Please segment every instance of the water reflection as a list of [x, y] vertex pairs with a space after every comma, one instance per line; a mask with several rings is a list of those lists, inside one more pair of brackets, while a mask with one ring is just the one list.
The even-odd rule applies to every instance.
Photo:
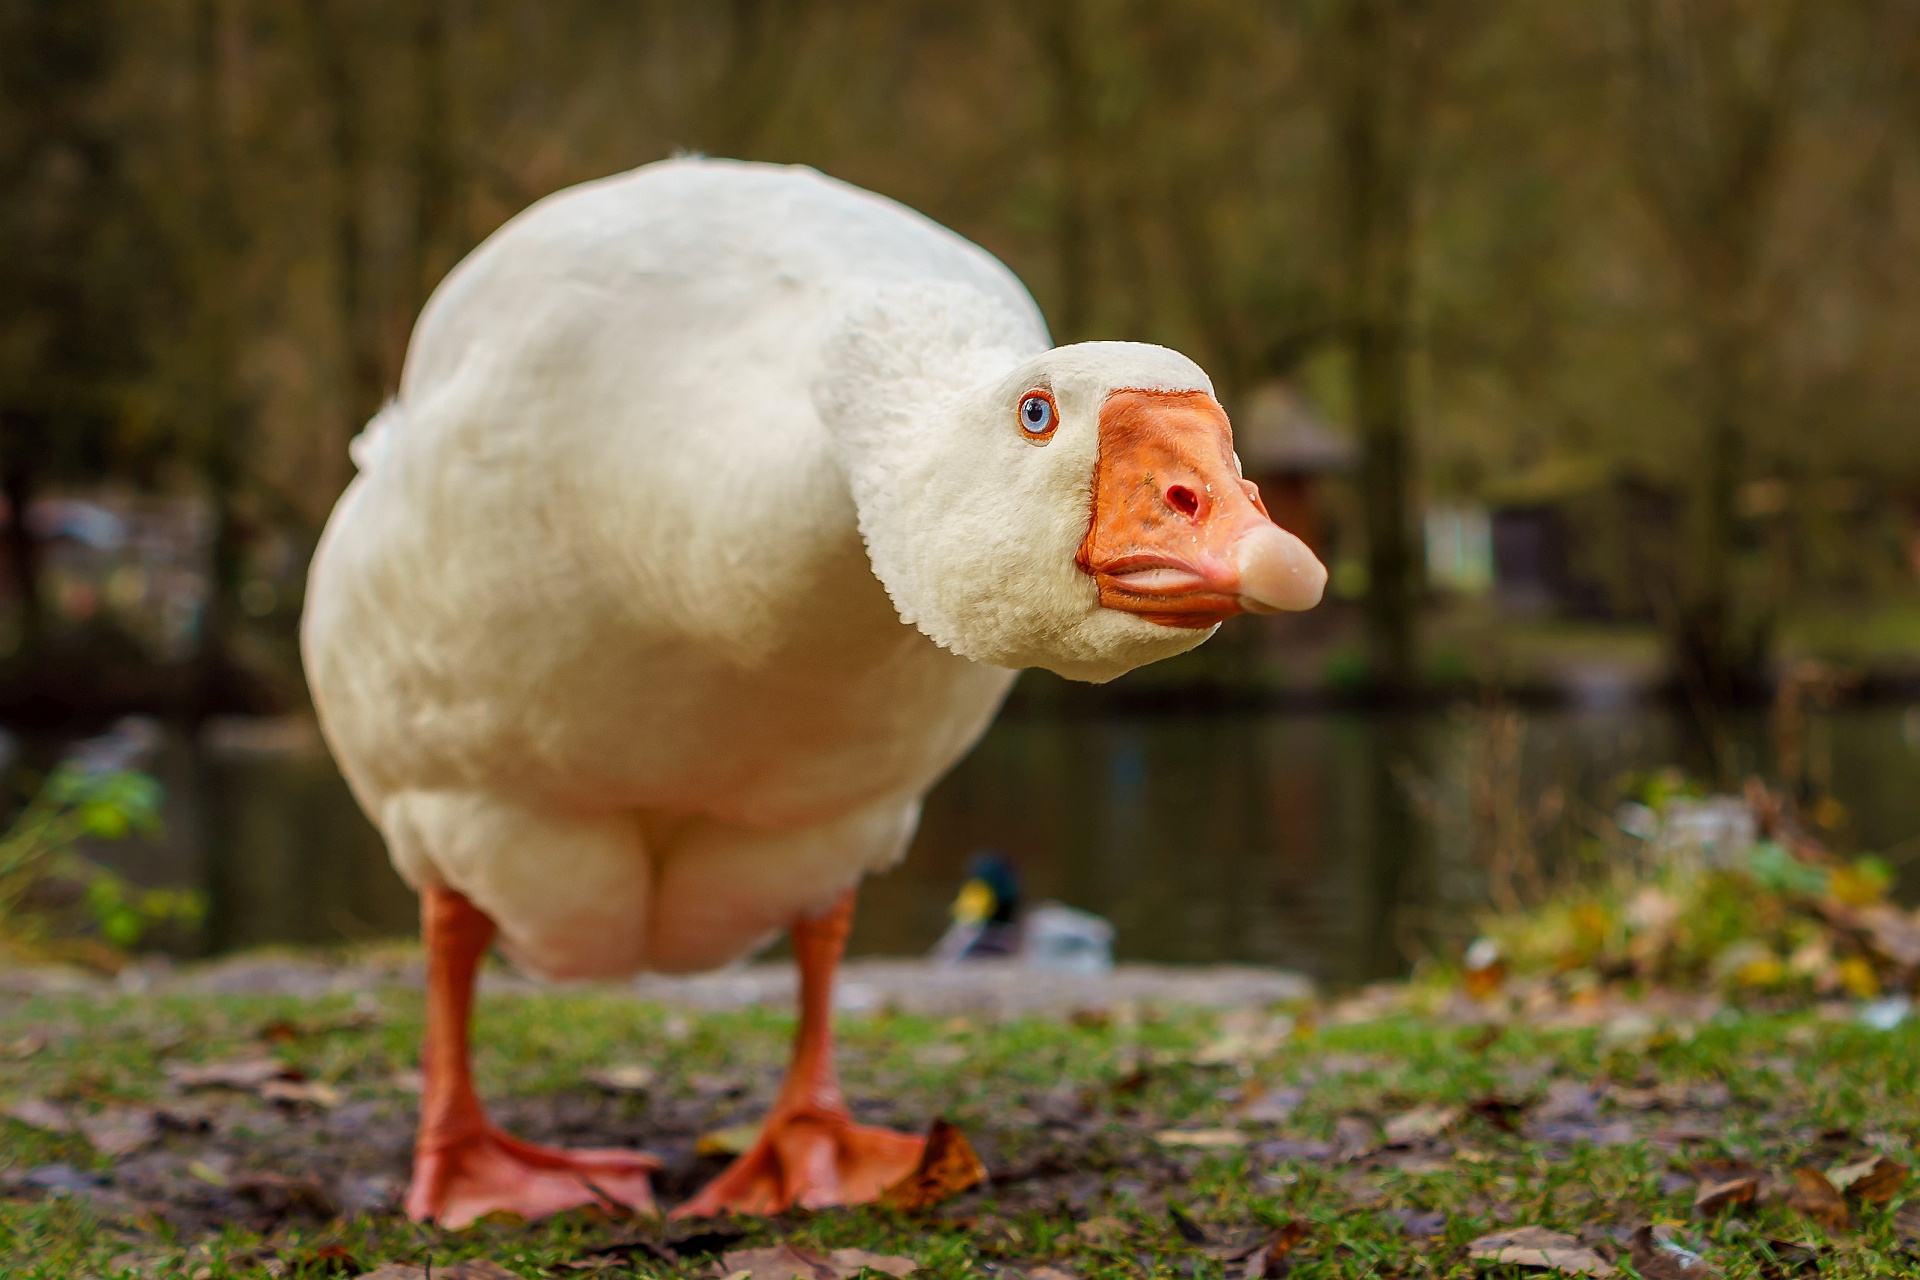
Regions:
[[[1240, 961], [1290, 966], [1342, 985], [1404, 970], [1420, 938], [1468, 930], [1481, 891], [1465, 822], [1476, 767], [1476, 722], [1456, 714], [1401, 716], [1355, 713], [1062, 716], [1031, 712], [1003, 719], [928, 800], [919, 836], [902, 865], [868, 883], [852, 946], [857, 953], [919, 953], [940, 934], [967, 855], [985, 845], [1003, 850], [1021, 869], [1030, 899], [1053, 897], [1111, 918], [1121, 957], [1187, 963]], [[115, 849], [112, 861], [143, 881], [202, 884], [211, 899], [202, 950], [411, 933], [415, 906], [324, 752], [242, 739], [194, 746], [172, 739], [156, 767], [169, 787], [169, 835], [160, 847]], [[1671, 761], [1680, 741], [1673, 716], [1657, 708], [1532, 715], [1515, 791], [1530, 798], [1558, 786], [1575, 814], [1604, 815], [1621, 774]], [[1829, 724], [1835, 793], [1850, 811], [1860, 847], [1912, 854], [1920, 829], [1920, 734], [1903, 731], [1903, 709], [1870, 707], [1837, 711]], [[1746, 768], [1762, 763], [1767, 745], [1757, 716], [1737, 733]], [[1407, 780], [1422, 782], [1427, 804], [1410, 806]], [[1920, 884], [1903, 875], [1910, 901]]]

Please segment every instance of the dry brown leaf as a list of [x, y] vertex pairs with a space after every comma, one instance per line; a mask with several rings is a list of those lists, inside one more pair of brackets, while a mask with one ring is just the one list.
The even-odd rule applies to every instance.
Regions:
[[1334, 1138], [1338, 1159], [1348, 1162], [1362, 1158], [1376, 1150], [1377, 1128], [1373, 1120], [1367, 1117], [1355, 1115], [1342, 1115], [1336, 1119]]
[[643, 1064], [627, 1063], [613, 1065], [584, 1073], [583, 1080], [607, 1092], [617, 1094], [642, 1094], [650, 1090], [657, 1080], [657, 1071]]
[[48, 1044], [44, 1034], [36, 1032], [29, 1032], [21, 1036], [0, 1044], [0, 1058], [23, 1060], [40, 1052]]
[[1462, 1116], [1461, 1108], [1424, 1105], [1389, 1118], [1383, 1126], [1387, 1146], [1403, 1146], [1437, 1137], [1452, 1127]]
[[269, 1079], [259, 1085], [256, 1091], [261, 1100], [292, 1109], [307, 1107], [323, 1110], [336, 1108], [342, 1100], [340, 1093], [331, 1085], [318, 1081], [282, 1079]]
[[770, 1248], [727, 1252], [723, 1258], [723, 1265], [729, 1273], [745, 1274], [752, 1280], [833, 1280], [833, 1270], [824, 1255], [783, 1243]]
[[81, 1115], [76, 1118], [77, 1127], [98, 1153], [111, 1157], [125, 1155], [151, 1144], [161, 1136], [158, 1115], [152, 1109], [137, 1107], [110, 1108], [92, 1115]]
[[1643, 1280], [1707, 1280], [1718, 1275], [1717, 1271], [1705, 1263], [1699, 1256], [1677, 1246], [1660, 1241], [1655, 1235], [1651, 1225], [1642, 1225], [1633, 1233], [1630, 1243], [1630, 1259]]
[[1701, 1180], [1694, 1199], [1694, 1211], [1704, 1216], [1713, 1216], [1754, 1202], [1759, 1192], [1759, 1177], [1751, 1175], [1718, 1180]]
[[11, 1118], [29, 1127], [52, 1133], [71, 1133], [77, 1130], [76, 1122], [65, 1108], [40, 1098], [31, 1098], [12, 1105], [6, 1113]]
[[752, 1122], [700, 1133], [696, 1140], [695, 1153], [704, 1156], [737, 1156], [749, 1150], [759, 1135], [761, 1125]]
[[908, 1212], [922, 1211], [957, 1195], [985, 1181], [987, 1170], [960, 1130], [942, 1117], [931, 1125], [918, 1168], [882, 1193], [879, 1204]]
[[1158, 1131], [1155, 1135], [1156, 1141], [1165, 1146], [1211, 1149], [1228, 1149], [1247, 1145], [1250, 1140], [1249, 1136], [1237, 1130], [1216, 1128], [1192, 1130], [1170, 1129]]
[[829, 1258], [835, 1269], [836, 1276], [843, 1277], [854, 1275], [863, 1270], [870, 1270], [897, 1277], [905, 1277], [917, 1270], [919, 1265], [915, 1259], [899, 1255], [885, 1255], [859, 1249], [845, 1248], [832, 1251]]
[[[517, 1275], [496, 1263], [481, 1258], [463, 1262], [433, 1265], [431, 1269], [432, 1280], [521, 1280]], [[427, 1280], [430, 1271], [425, 1267], [390, 1263], [370, 1272], [363, 1273], [356, 1280]]]
[[1277, 1125], [1287, 1123], [1304, 1098], [1304, 1091], [1296, 1088], [1280, 1088], [1261, 1092], [1238, 1109], [1237, 1119], [1246, 1123]]
[[1610, 1276], [1616, 1269], [1598, 1254], [1571, 1236], [1539, 1227], [1523, 1227], [1478, 1238], [1469, 1244], [1469, 1256], [1476, 1260], [1546, 1270], [1575, 1275]]
[[1128, 1231], [1127, 1224], [1117, 1217], [1110, 1215], [1100, 1215], [1080, 1223], [1075, 1228], [1075, 1233], [1088, 1242], [1097, 1246], [1110, 1247], [1124, 1239]]
[[783, 1243], [770, 1248], [727, 1252], [722, 1262], [729, 1273], [745, 1276], [752, 1280], [844, 1280], [866, 1269], [903, 1278], [919, 1268], [915, 1259], [896, 1255], [883, 1255], [857, 1249], [839, 1249], [825, 1254]]
[[1277, 1280], [1287, 1274], [1291, 1267], [1291, 1255], [1300, 1242], [1309, 1234], [1309, 1226], [1303, 1220], [1295, 1218], [1272, 1231], [1267, 1238], [1246, 1260], [1242, 1275], [1244, 1280]]
[[271, 1081], [298, 1081], [304, 1078], [300, 1072], [273, 1058], [254, 1056], [201, 1065], [178, 1064], [167, 1067], [167, 1076], [176, 1087], [189, 1090], [203, 1088], [228, 1088], [252, 1091]]
[[1826, 1176], [1830, 1184], [1848, 1198], [1874, 1204], [1885, 1204], [1891, 1201], [1907, 1182], [1910, 1171], [1903, 1164], [1884, 1155], [1878, 1155], [1870, 1159], [1829, 1169]]
[[1076, 1274], [1051, 1266], [1041, 1266], [1033, 1269], [1027, 1273], [1027, 1280], [1081, 1280]]
[[1824, 1174], [1817, 1169], [1803, 1166], [1793, 1170], [1794, 1186], [1788, 1190], [1785, 1198], [1788, 1205], [1804, 1215], [1832, 1229], [1844, 1229], [1850, 1224], [1850, 1215], [1841, 1196]]

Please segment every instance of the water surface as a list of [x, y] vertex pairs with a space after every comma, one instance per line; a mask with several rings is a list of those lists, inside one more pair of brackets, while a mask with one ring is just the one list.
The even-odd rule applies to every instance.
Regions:
[[[1030, 898], [1055, 898], [1111, 918], [1122, 958], [1188, 963], [1241, 962], [1286, 965], [1340, 985], [1401, 972], [1423, 944], [1468, 933], [1485, 895], [1470, 833], [1474, 790], [1539, 816], [1541, 797], [1556, 788], [1569, 824], [1556, 825], [1550, 845], [1584, 823], [1603, 826], [1624, 775], [1674, 761], [1683, 751], [1675, 714], [1661, 707], [1531, 713], [1518, 754], [1490, 747], [1488, 716], [1472, 713], [1265, 712], [1152, 715], [1007, 714], [928, 799], [920, 831], [902, 864], [867, 882], [852, 944], [855, 953], [917, 954], [938, 936], [969, 853], [996, 847], [1019, 866]], [[143, 880], [202, 886], [211, 912], [196, 950], [220, 951], [274, 942], [319, 942], [411, 933], [416, 906], [325, 753], [173, 738], [156, 766], [170, 789], [168, 838], [159, 846], [120, 850], [114, 861]], [[1906, 864], [1920, 847], [1920, 709], [1873, 706], [1839, 710], [1820, 727], [1820, 757], [1858, 847], [1890, 851], [1903, 869], [1903, 890], [1920, 891]], [[1735, 726], [1744, 768], [1763, 766], [1770, 751], [1757, 716]]]

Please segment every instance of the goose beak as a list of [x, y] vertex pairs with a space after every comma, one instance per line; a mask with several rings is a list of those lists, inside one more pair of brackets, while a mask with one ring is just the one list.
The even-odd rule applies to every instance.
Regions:
[[1218, 402], [1204, 392], [1119, 391], [1111, 393], [1102, 408], [1090, 525], [1076, 562], [1096, 580], [1101, 605], [1172, 627], [1209, 628], [1240, 612], [1271, 613], [1311, 608], [1321, 600], [1327, 570], [1301, 540], [1271, 521], [1255, 485], [1241, 477], [1228, 421]]

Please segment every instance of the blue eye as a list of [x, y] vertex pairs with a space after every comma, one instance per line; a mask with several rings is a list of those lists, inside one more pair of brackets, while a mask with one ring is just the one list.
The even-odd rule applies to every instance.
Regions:
[[1039, 393], [1027, 395], [1020, 403], [1019, 415], [1022, 428], [1028, 435], [1036, 437], [1050, 435], [1056, 424], [1056, 408], [1050, 397]]

